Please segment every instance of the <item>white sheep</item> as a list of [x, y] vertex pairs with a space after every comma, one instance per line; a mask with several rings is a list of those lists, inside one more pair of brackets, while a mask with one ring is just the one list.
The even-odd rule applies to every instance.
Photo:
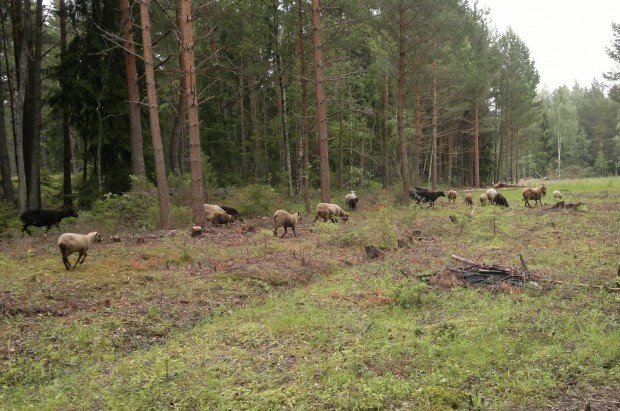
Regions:
[[484, 194], [484, 193], [480, 195], [479, 199], [481, 206], [485, 206], [488, 202], [489, 200], [486, 194]]
[[561, 192], [556, 190], [556, 191], [553, 192], [553, 194], [554, 198], [558, 199], [562, 199], [563, 197], [562, 193]]
[[274, 236], [277, 236], [277, 229], [280, 227], [284, 227], [284, 232], [281, 237], [282, 239], [287, 232], [287, 228], [290, 227], [292, 228], [295, 238], [296, 236], [295, 226], [298, 222], [302, 220], [302, 215], [298, 212], [291, 214], [284, 210], [278, 210], [273, 214], [274, 228]]
[[83, 263], [87, 255], [87, 251], [92, 243], [101, 241], [101, 236], [99, 232], [91, 232], [86, 235], [81, 234], [69, 233], [62, 234], [59, 238], [57, 243], [61, 252], [63, 262], [67, 270], [71, 270], [71, 266], [67, 257], [76, 252], [80, 252], [78, 258], [73, 268], [74, 268], [79, 264]]
[[337, 217], [341, 217], [345, 223], [348, 221], [349, 214], [345, 212], [338, 205], [330, 203], [320, 203], [316, 205], [315, 223], [320, 217], [325, 222], [327, 222], [329, 218], [333, 223], [337, 223]]
[[352, 211], [356, 210], [357, 204], [358, 202], [358, 198], [355, 192], [356, 191], [352, 191], [345, 196], [345, 201], [349, 207], [349, 210]]
[[497, 192], [495, 189], [491, 188], [489, 188], [486, 193], [486, 195], [490, 203], [491, 204], [495, 204], [495, 198], [497, 194]]

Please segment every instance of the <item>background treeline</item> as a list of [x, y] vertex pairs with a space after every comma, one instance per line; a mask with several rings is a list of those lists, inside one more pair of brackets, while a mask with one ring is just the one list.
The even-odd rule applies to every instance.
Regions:
[[[304, 0], [212, 0], [192, 4], [195, 75], [205, 197], [216, 187], [268, 185], [299, 199], [320, 187], [321, 172], [328, 172], [333, 189], [399, 185], [408, 186], [481, 186], [498, 180], [513, 182], [525, 177], [574, 177], [617, 174], [620, 169], [619, 106], [604, 83], [538, 92], [539, 76], [527, 47], [515, 32], [495, 33], [486, 11], [462, 0], [336, 0], [319, 4], [323, 79], [315, 76], [317, 65], [311, 2]], [[154, 61], [145, 58], [140, 3], [123, 0], [54, 0], [51, 4], [27, 0], [0, 0], [2, 31], [0, 74], [0, 156], [3, 199], [20, 207], [41, 207], [41, 182], [51, 173], [63, 173], [64, 183], [56, 198], [60, 204], [88, 207], [98, 199], [130, 190], [133, 175], [156, 181], [156, 148], [153, 144], [145, 63], [153, 63], [161, 140], [168, 179], [190, 177], [190, 141], [177, 9], [188, 0], [161, 0], [148, 4]], [[317, 82], [324, 86], [327, 115], [328, 170], [321, 170], [315, 95]], [[620, 63], [620, 27], [614, 24], [609, 56]], [[133, 55], [135, 74], [126, 68]], [[618, 80], [618, 73], [608, 73], [607, 80]]]

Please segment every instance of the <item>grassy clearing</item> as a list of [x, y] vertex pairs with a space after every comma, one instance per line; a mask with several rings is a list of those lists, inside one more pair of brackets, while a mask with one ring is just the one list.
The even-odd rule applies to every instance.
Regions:
[[[140, 244], [126, 232], [121, 243], [106, 242], [93, 246], [85, 263], [73, 272], [65, 272], [55, 245], [56, 236], [5, 240], [0, 245], [0, 333], [0, 399], [4, 409], [76, 410], [89, 409], [141, 410], [154, 409], [296, 409], [305, 410], [342, 409], [490, 410], [577, 409], [591, 401], [594, 410], [620, 408], [620, 293], [543, 282], [508, 291], [429, 284], [421, 279], [457, 265], [449, 256], [453, 254], [508, 267], [518, 266], [520, 253], [538, 278], [618, 287], [620, 217], [620, 179], [546, 182], [551, 191], [561, 189], [567, 201], [585, 201], [585, 211], [555, 211], [523, 208], [519, 190], [504, 190], [511, 208], [479, 207], [473, 212], [461, 202], [451, 206], [440, 200], [434, 210], [392, 205], [393, 196], [361, 193], [360, 208], [348, 224], [312, 224], [313, 216], [305, 216], [297, 237], [273, 238], [268, 219], [248, 219], [251, 230], [212, 228], [203, 238], [191, 239], [183, 229], [168, 237], [160, 233]], [[376, 245], [385, 253], [384, 259], [368, 260], [364, 246]]]

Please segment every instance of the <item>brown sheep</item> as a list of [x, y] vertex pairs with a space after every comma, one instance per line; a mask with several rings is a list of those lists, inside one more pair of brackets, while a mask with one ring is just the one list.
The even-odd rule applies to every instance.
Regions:
[[489, 200], [486, 194], [482, 193], [479, 198], [480, 200], [481, 206], [485, 206]]
[[216, 211], [211, 214], [210, 220], [213, 225], [224, 225], [228, 226], [230, 223], [234, 223], [236, 221], [234, 217], [224, 212], [224, 213]]
[[321, 217], [325, 223], [330, 219], [333, 223], [337, 223], [337, 217], [341, 217], [345, 222], [348, 221], [349, 215], [336, 204], [324, 203], [319, 203], [316, 207], [316, 213], [314, 223]]
[[471, 194], [470, 193], [466, 193], [464, 197], [464, 202], [466, 205], [473, 206], [473, 198]]
[[535, 207], [538, 202], [542, 206], [542, 196], [544, 195], [542, 191], [541, 186], [537, 187], [528, 187], [523, 190], [522, 195], [525, 202], [525, 207], [532, 207], [529, 202], [529, 200], [535, 200]]
[[284, 210], [278, 210], [273, 214], [274, 226], [274, 236], [277, 236], [277, 230], [280, 226], [284, 228], [284, 232], [281, 237], [282, 239], [287, 232], [287, 228], [291, 227], [295, 237], [296, 235], [295, 227], [298, 222], [302, 220], [302, 215], [298, 212], [291, 214]]
[[451, 199], [453, 203], [455, 203], [457, 196], [457, 191], [453, 190], [449, 190], [447, 194], [448, 200], [450, 204]]

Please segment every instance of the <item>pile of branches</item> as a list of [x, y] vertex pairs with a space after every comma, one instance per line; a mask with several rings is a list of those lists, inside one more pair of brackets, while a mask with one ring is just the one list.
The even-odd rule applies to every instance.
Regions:
[[532, 281], [532, 275], [528, 270], [522, 257], [520, 256], [522, 267], [518, 268], [505, 268], [494, 265], [489, 266], [482, 263], [475, 262], [453, 254], [451, 258], [465, 264], [465, 267], [461, 268], [445, 267], [449, 271], [455, 273], [457, 277], [469, 284], [477, 286], [490, 286], [497, 285], [502, 283], [509, 284], [513, 286], [522, 286], [527, 282]]

